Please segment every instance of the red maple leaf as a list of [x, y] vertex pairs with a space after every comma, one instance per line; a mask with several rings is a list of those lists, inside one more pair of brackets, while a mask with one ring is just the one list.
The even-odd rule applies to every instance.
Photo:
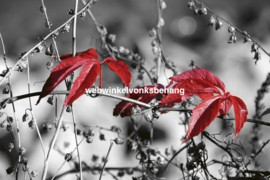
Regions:
[[[187, 88], [188, 95], [182, 96], [181, 97], [178, 95], [178, 99], [174, 99], [181, 101], [188, 96], [192, 95], [196, 95], [200, 97], [203, 101], [197, 106], [192, 110], [192, 114], [187, 133], [185, 139], [183, 143], [192, 138], [198, 135], [218, 116], [222, 115], [226, 115], [228, 111], [233, 104], [234, 109], [235, 119], [235, 137], [238, 135], [243, 126], [247, 119], [248, 111], [246, 106], [244, 102], [240, 98], [233, 96], [228, 92], [225, 91], [225, 86], [223, 82], [216, 76], [210, 72], [206, 70], [200, 68], [198, 69], [190, 70], [176, 76], [169, 78], [174, 81], [179, 82], [173, 87], [182, 88]], [[162, 102], [171, 102], [172, 97], [177, 97], [176, 94], [168, 95]], [[191, 86], [185, 83], [188, 79], [191, 83]], [[217, 92], [218, 89], [215, 87], [217, 87], [223, 91], [223, 95], [221, 92]], [[214, 97], [214, 93], [219, 95], [215, 96]]]
[[75, 70], [82, 66], [83, 66], [79, 75], [77, 79], [76, 79], [66, 100], [64, 103], [64, 106], [70, 105], [83, 94], [85, 93], [85, 89], [91, 88], [95, 82], [100, 73], [100, 89], [102, 86], [102, 77], [101, 64], [107, 64], [110, 68], [110, 69], [118, 74], [128, 88], [131, 81], [131, 75], [128, 66], [121, 61], [117, 61], [110, 57], [105, 59], [100, 65], [99, 61], [98, 56], [95, 50], [92, 48], [83, 52], [77, 53], [74, 58], [71, 54], [67, 54], [60, 57], [62, 61], [52, 70], [50, 75], [43, 87], [42, 92], [36, 104], [38, 104], [42, 98], [46, 96], [52, 92], [55, 88], [58, 85], [70, 74]]
[[[166, 88], [169, 88], [175, 80], [177, 82], [172, 89], [176, 89], [180, 90], [182, 87], [185, 91], [184, 95], [175, 92], [177, 91], [172, 91], [172, 93], [164, 93], [161, 101], [159, 105], [159, 108], [166, 106], [169, 107], [174, 107], [173, 103], [179, 103], [183, 101], [189, 97], [195, 95], [199, 97], [203, 100], [198, 106], [193, 109], [191, 118], [185, 140], [183, 142], [198, 135], [218, 116], [222, 115], [226, 115], [228, 111], [233, 104], [235, 116], [235, 136], [237, 136], [242, 128], [247, 119], [248, 111], [246, 106], [244, 102], [239, 98], [235, 96], [230, 95], [230, 93], [225, 91], [225, 86], [223, 82], [216, 76], [210, 72], [206, 70], [200, 68], [198, 69], [191, 70], [170, 78], [172, 80]], [[130, 116], [132, 108], [136, 106], [136, 104], [127, 101], [123, 101], [116, 105], [114, 110], [113, 115], [118, 116], [119, 114], [123, 117], [126, 116]], [[146, 103], [149, 103], [156, 97], [157, 93], [143, 94], [138, 94], [130, 93], [125, 97], [129, 98]], [[145, 86], [149, 88], [154, 88], [158, 86], [162, 86], [160, 83], [155, 86]], [[216, 97], [215, 94], [219, 94]]]

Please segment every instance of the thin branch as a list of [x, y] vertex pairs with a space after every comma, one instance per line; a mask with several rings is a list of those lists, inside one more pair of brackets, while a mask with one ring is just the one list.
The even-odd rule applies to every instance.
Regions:
[[[148, 104], [128, 98], [115, 95], [102, 93], [99, 93], [99, 96], [103, 96], [116, 99], [125, 101], [140, 105], [145, 107], [146, 108], [151, 108], [152, 106]], [[1, 99], [0, 101], [0, 105], [2, 106], [7, 103], [15, 102], [15, 101], [23, 99], [34, 96], [38, 96], [42, 93], [40, 92], [36, 92], [34, 93], [26, 94], [18, 96], [12, 97], [14, 98], [9, 98]], [[53, 95], [56, 94], [68, 94], [71, 92], [69, 91], [52, 91], [54, 92], [49, 93]]]
[[[73, 58], [76, 54], [76, 30], [77, 20], [77, 16], [75, 16], [73, 22], [73, 27], [72, 32], [73, 30], [72, 43], [72, 50]], [[75, 0], [75, 2], [74, 13], [77, 14], [78, 8], [78, 0]]]
[[[64, 162], [62, 164], [58, 169], [54, 176], [53, 176], [51, 180], [52, 180], [56, 179], [60, 177], [64, 174], [66, 173], [64, 173], [61, 175], [56, 176], [57, 174], [62, 168], [66, 162], [68, 162], [66, 158], [65, 158]], [[71, 156], [73, 154], [78, 147], [79, 146], [80, 146], [84, 139], [84, 136], [79, 143], [78, 145], [76, 142], [76, 146], [70, 154]], [[76, 174], [78, 172], [76, 169]]]
[[3, 39], [1, 32], [0, 33], [0, 38], [2, 46], [3, 53], [3, 57], [6, 68], [8, 71], [7, 61], [6, 60], [6, 56], [5, 47]]
[[193, 142], [190, 142], [188, 143], [183, 147], [176, 152], [171, 158], [166, 165], [163, 171], [160, 176], [162, 176], [167, 169], [169, 165], [178, 154], [179, 154], [191, 144]]
[[74, 127], [74, 132], [75, 136], [76, 146], [78, 157], [79, 162], [80, 176], [80, 180], [83, 180], [82, 171], [82, 166], [80, 154], [79, 149], [79, 147], [77, 135], [77, 128], [75, 116], [74, 110], [72, 105], [72, 116]]
[[112, 148], [113, 144], [114, 144], [112, 140], [110, 143], [110, 146], [105, 159], [104, 162], [103, 166], [101, 170], [99, 180], [101, 180], [103, 172], [108, 161], [108, 158]]
[[225, 147], [224, 147], [215, 141], [210, 137], [208, 132], [204, 131], [203, 130], [202, 135], [205, 137], [217, 146], [223, 150], [230, 156], [232, 161], [235, 163], [236, 163], [233, 155], [229, 149]]
[[[12, 106], [13, 110], [14, 119], [16, 122], [16, 130], [18, 146], [19, 150], [21, 148], [20, 131], [19, 124], [18, 120], [16, 116], [16, 111], [15, 107], [14, 102], [12, 102]], [[8, 68], [6, 58], [6, 54], [4, 42], [2, 36], [0, 32], [0, 37], [2, 46], [3, 54], [3, 58], [7, 69], [8, 71]], [[10, 98], [14, 97], [13, 96], [11, 81], [10, 77], [8, 77], [8, 86], [10, 94]], [[19, 154], [18, 165], [16, 169], [16, 180], [18, 180], [18, 176], [20, 164], [19, 164], [21, 160], [21, 154]], [[15, 140], [16, 138], [15, 133], [14, 135]], [[14, 133], [14, 131], [12, 132]]]
[[61, 112], [59, 120], [57, 126], [57, 128], [51, 141], [51, 142], [47, 155], [46, 159], [44, 163], [44, 167], [42, 175], [42, 180], [45, 180], [46, 178], [47, 173], [49, 164], [49, 161], [51, 156], [51, 152], [54, 146], [58, 135], [61, 128], [61, 126], [65, 112], [66, 112], [65, 109], [67, 108], [63, 107]]
[[[51, 33], [51, 22], [50, 22], [47, 14], [47, 10], [45, 5], [44, 0], [41, 0], [42, 6], [46, 21], [46, 25], [48, 28]], [[56, 57], [59, 62], [61, 62], [61, 58], [60, 60], [59, 56], [60, 58], [59, 53], [56, 41], [54, 36], [51, 36], [52, 39], [54, 44], [54, 47], [56, 51]], [[75, 17], [77, 17], [76, 15]]]
[[[142, 170], [137, 167], [105, 167], [104, 171], [117, 171], [131, 169], [136, 172], [142, 172]], [[65, 176], [69, 174], [76, 173], [79, 171], [75, 169], [71, 170], [70, 170], [63, 173], [59, 175], [54, 178], [56, 180], [62, 178], [64, 176]], [[96, 167], [92, 166], [94, 167], [87, 166], [89, 167], [84, 167], [83, 169], [84, 173], [85, 171], [92, 172], [97, 171], [101, 171], [102, 168], [100, 167]]]
[[262, 146], [252, 158], [253, 159], [255, 159], [257, 156], [258, 155], [261, 153], [266, 145], [269, 144], [270, 140], [270, 139], [265, 142], [264, 143]]
[[[247, 35], [245, 31], [241, 31], [240, 29], [233, 25], [225, 19], [221, 17], [211, 9], [209, 7], [205, 6], [206, 5], [202, 3], [198, 0], [193, 0], [195, 1], [199, 4], [206, 8], [209, 11], [214, 14], [220, 19], [227, 23], [229, 25], [234, 27], [236, 31], [245, 36], [247, 36]], [[249, 35], [248, 34], [248, 38], [250, 38], [250, 40], [254, 43], [258, 45], [258, 47], [264, 51], [266, 55], [270, 57], [270, 53], [268, 52], [258, 43]]]

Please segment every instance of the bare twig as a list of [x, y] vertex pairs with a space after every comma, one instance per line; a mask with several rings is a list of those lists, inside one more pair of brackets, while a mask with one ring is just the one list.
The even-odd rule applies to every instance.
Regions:
[[[102, 93], [99, 93], [100, 96], [103, 96], [116, 99], [125, 101], [140, 105], [145, 107], [146, 108], [151, 108], [152, 106], [148, 104], [128, 98], [115, 95]], [[40, 92], [36, 92], [34, 93], [26, 94], [18, 96], [12, 97], [14, 98], [9, 98], [1, 99], [0, 101], [0, 105], [2, 106], [7, 103], [9, 103], [22, 99], [34, 96], [38, 96], [42, 93]], [[68, 94], [71, 92], [69, 91], [54, 91], [49, 94], [55, 95], [53, 94]]]
[[[47, 13], [47, 9], [45, 5], [44, 0], [41, 0], [42, 6], [43, 11], [45, 16], [46, 21], [46, 25], [48, 28], [51, 33], [51, 22], [49, 20]], [[59, 62], [61, 62], [61, 59], [59, 57], [59, 53], [56, 41], [54, 36], [51, 36], [52, 39], [54, 44], [54, 47], [56, 51], [56, 57]], [[75, 17], [77, 17], [76, 15]]]
[[63, 107], [61, 113], [60, 112], [60, 116], [57, 126], [57, 128], [52, 139], [47, 155], [46, 159], [44, 163], [44, 167], [42, 176], [42, 180], [45, 180], [46, 178], [47, 173], [49, 164], [50, 156], [51, 156], [51, 152], [54, 146], [58, 135], [61, 128], [61, 126], [65, 112], [66, 112], [65, 109], [67, 108]]
[[[245, 36], [247, 36], [247, 33], [246, 32], [241, 30], [234, 25], [233, 25], [225, 19], [221, 17], [211, 9], [204, 4], [202, 3], [198, 0], [193, 0], [195, 1], [199, 4], [206, 8], [209, 11], [213, 14], [214, 14], [220, 19], [227, 23], [229, 26], [233, 26], [234, 27], [236, 31]], [[270, 53], [268, 52], [257, 42], [249, 35], [248, 34], [248, 38], [254, 43], [258, 45], [258, 47], [264, 51], [266, 55], [270, 57]]]
[[193, 142], [190, 142], [188, 143], [183, 147], [176, 152], [171, 158], [166, 165], [163, 171], [160, 176], [162, 176], [167, 169], [169, 165], [178, 154], [179, 154]]
[[101, 170], [99, 180], [101, 180], [103, 172], [108, 161], [108, 158], [112, 148], [113, 144], [114, 144], [112, 140], [111, 140], [109, 149], [107, 153], [106, 158], [105, 158], [103, 166]]
[[252, 159], [255, 159], [257, 156], [258, 155], [262, 152], [264, 147], [268, 144], [269, 144], [270, 140], [266, 140], [268, 141], [264, 142], [262, 146], [257, 152], [253, 157], [252, 155]]
[[76, 146], [78, 157], [79, 162], [80, 176], [80, 180], [83, 180], [82, 173], [82, 166], [80, 154], [79, 149], [79, 147], [77, 135], [77, 128], [75, 116], [74, 110], [72, 105], [72, 115], [74, 127], [74, 132], [75, 136]]
[[[51, 180], [57, 179], [58, 178], [62, 176], [64, 174], [66, 173], [63, 173], [62, 175], [56, 176], [57, 174], [62, 168], [67, 161], [67, 159], [65, 159], [61, 166], [60, 166], [54, 176], [53, 176]], [[80, 145], [83, 141], [84, 140], [84, 136], [79, 143], [78, 145], [76, 142], [76, 146], [70, 154], [70, 157], [74, 152]], [[78, 172], [77, 169], [76, 172]]]

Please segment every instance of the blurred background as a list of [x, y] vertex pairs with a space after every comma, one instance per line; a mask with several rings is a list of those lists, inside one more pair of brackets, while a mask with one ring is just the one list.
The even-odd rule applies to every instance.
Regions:
[[[162, 43], [166, 54], [175, 64], [179, 73], [190, 70], [189, 64], [193, 59], [197, 66], [208, 70], [215, 74], [225, 83], [227, 90], [233, 95], [240, 97], [247, 105], [249, 112], [248, 118], [252, 118], [255, 112], [255, 106], [254, 101], [258, 90], [269, 72], [269, 58], [261, 50], [262, 58], [255, 66], [250, 43], [243, 43], [243, 36], [237, 33], [237, 44], [228, 44], [229, 37], [228, 26], [225, 22], [223, 28], [217, 31], [207, 26], [211, 14], [210, 12], [205, 16], [196, 16], [187, 6], [187, 1], [166, 0], [167, 7], [164, 11], [163, 16], [165, 23], [162, 34]], [[102, 24], [107, 28], [108, 32], [116, 35], [116, 45], [125, 47], [138, 52], [147, 59], [146, 66], [149, 69], [155, 65], [151, 44], [152, 38], [147, 34], [157, 22], [156, 0], [100, 0], [91, 9], [98, 22]], [[38, 37], [44, 37], [50, 32], [45, 26], [45, 17], [40, 11], [41, 1], [31, 0], [12, 1], [0, 0], [0, 29], [5, 43], [8, 62], [8, 66], [13, 66], [22, 52], [27, 51], [39, 42]], [[247, 32], [267, 50], [270, 49], [270, 2], [266, 0], [216, 1], [204, 0], [203, 3], [219, 15], [240, 29]], [[127, 134], [131, 129], [128, 118], [114, 117], [112, 113], [115, 105], [120, 101], [103, 97], [93, 99], [82, 95], [74, 104], [77, 123], [109, 128], [113, 125], [121, 127], [123, 133]], [[163, 153], [166, 147], [172, 147], [177, 150], [181, 148], [181, 139], [185, 134], [185, 128], [179, 125], [180, 114], [174, 111], [161, 116], [155, 123], [154, 140], [152, 147], [155, 147]], [[30, 171], [38, 170], [40, 179], [42, 171], [44, 158], [40, 144], [35, 130], [29, 129], [28, 124], [21, 121], [26, 108], [30, 107], [27, 100], [22, 100], [15, 103], [16, 109], [16, 114], [20, 121], [20, 131], [22, 138], [22, 146], [26, 148]], [[100, 50], [98, 39], [99, 35], [94, 24], [88, 15], [85, 20], [78, 19], [77, 34], [77, 48], [78, 52], [93, 48]], [[80, 148], [82, 158], [88, 165], [93, 165], [92, 156], [96, 155], [100, 157], [97, 162], [101, 163], [101, 157], [105, 156], [109, 147], [110, 139], [114, 139], [118, 135], [105, 131], [101, 131], [105, 136], [105, 141], [99, 141], [99, 132], [96, 128], [93, 143], [88, 144], [84, 141]], [[50, 58], [43, 53], [29, 56], [32, 92], [41, 91], [42, 87], [51, 72], [45, 67]], [[0, 133], [0, 179], [15, 179], [14, 173], [11, 177], [6, 174], [6, 168], [17, 164], [17, 153], [15, 149], [9, 154], [6, 149], [7, 145], [14, 140], [12, 134], [1, 128]], [[74, 0], [45, 1], [49, 20], [53, 23], [52, 30], [63, 24], [70, 16], [66, 12], [74, 7]], [[47, 103], [45, 97], [39, 105], [33, 107], [44, 140], [46, 151], [55, 128], [49, 132], [42, 129], [42, 123], [55, 121], [54, 112], [54, 107]], [[119, 146], [115, 145], [112, 150], [107, 167], [133, 167], [138, 165], [134, 152], [130, 153], [126, 145]], [[68, 130], [60, 133], [56, 146], [62, 153], [69, 153], [75, 146], [73, 129], [70, 124]], [[27, 74], [25, 69], [23, 72], [14, 72], [11, 77], [13, 92], [14, 96], [27, 94]], [[252, 146], [249, 142], [253, 136], [251, 132], [254, 124], [246, 123], [238, 137], [245, 148], [248, 157], [251, 153]], [[60, 55], [72, 52], [71, 38], [72, 33], [60, 33], [56, 40]], [[103, 71], [103, 87], [122, 87], [120, 78], [104, 66]], [[64, 160], [63, 156], [56, 150], [52, 152], [48, 176], [53, 176]], [[206, 130], [212, 134], [222, 132], [221, 141], [229, 131], [220, 119], [216, 119]], [[210, 159], [220, 160], [225, 153], [209, 142], [205, 140]], [[266, 146], [264, 153], [258, 156], [261, 170], [269, 170], [269, 146]], [[182, 171], [171, 165], [164, 175], [169, 179], [179, 179]], [[261, 131], [261, 144], [268, 140], [269, 130], [267, 126], [262, 126]], [[169, 70], [164, 70], [160, 82], [167, 86], [167, 80], [173, 73]], [[143, 84], [137, 78], [137, 70], [132, 70], [132, 87]], [[210, 172], [215, 176], [221, 178], [218, 170], [222, 167], [218, 165], [209, 167]], [[184, 152], [176, 158], [181, 163], [186, 163], [186, 154]], [[98, 179], [98, 175], [84, 173], [84, 179]], [[67, 164], [61, 169], [61, 173], [74, 168], [73, 164]], [[149, 131], [149, 124], [144, 123], [142, 133], [147, 135]], [[270, 107], [269, 96], [267, 93], [263, 100], [266, 107]], [[68, 112], [64, 118], [64, 122], [72, 122], [72, 115]], [[8, 105], [3, 111], [12, 116], [12, 106]], [[67, 180], [76, 178], [75, 173], [62, 177]], [[5, 69], [4, 62], [0, 60], [0, 71]], [[145, 85], [150, 84], [149, 78], [145, 76], [144, 81]], [[59, 97], [59, 110], [64, 97]], [[31, 102], [35, 104], [38, 97], [33, 97]], [[103, 179], [113, 179], [108, 174]], [[65, 85], [61, 84], [59, 88], [65, 90]], [[265, 116], [263, 120], [268, 122], [269, 116]], [[126, 175], [121, 179], [132, 179]], [[0, 90], [4, 88], [6, 82], [1, 85]], [[1, 99], [9, 96], [1, 94]], [[200, 143], [200, 137], [194, 140]], [[233, 116], [232, 108], [229, 113]], [[47, 44], [52, 43], [49, 38]], [[83, 7], [80, 2], [79, 9]], [[78, 69], [74, 76], [78, 75]]]

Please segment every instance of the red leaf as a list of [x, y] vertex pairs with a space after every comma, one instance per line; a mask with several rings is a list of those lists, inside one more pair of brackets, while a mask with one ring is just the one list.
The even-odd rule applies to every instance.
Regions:
[[[183, 101], [189, 97], [194, 95], [203, 94], [210, 94], [212, 97], [214, 92], [215, 93], [220, 94], [220, 92], [216, 87], [205, 81], [200, 79], [186, 79], [182, 80], [173, 86], [173, 89], [179, 89], [184, 89], [184, 95], [182, 95], [179, 93], [174, 93], [175, 91], [173, 93], [169, 93], [161, 102], [162, 103], [179, 103]], [[203, 95], [204, 97], [207, 95]]]
[[56, 86], [60, 84], [65, 78], [75, 70], [81, 66], [85, 64], [90, 61], [94, 61], [91, 59], [96, 59], [98, 62], [98, 56], [95, 50], [94, 49], [90, 49], [88, 50], [83, 52], [77, 53], [75, 57], [72, 57], [72, 54], [69, 54], [61, 56], [62, 62], [61, 62], [52, 70], [50, 75], [43, 87], [42, 92], [36, 104], [38, 104], [42, 98], [46, 96], [52, 92]]
[[170, 77], [170, 79], [174, 81], [179, 82], [184, 79], [200, 79], [210, 83], [211, 84], [219, 88], [225, 93], [225, 86], [223, 82], [216, 76], [210, 72], [204, 69], [200, 68], [196, 69], [195, 69], [188, 71], [184, 72], [176, 76]]
[[200, 99], [204, 100], [209, 98], [215, 95], [212, 93], [206, 93], [204, 94], [196, 94]]
[[[131, 113], [132, 108], [137, 106], [137, 104], [136, 104], [129, 102], [125, 101], [121, 101], [119, 104], [118, 103], [114, 109], [113, 114], [115, 116], [121, 115], [121, 117], [129, 116], [133, 115]], [[125, 97], [130, 98], [141, 102], [148, 103], [149, 103], [156, 97], [157, 93], [135, 93], [133, 92], [129, 94]], [[150, 89], [148, 90], [155, 88], [155, 87], [159, 89], [162, 88], [164, 88], [164, 86], [160, 84], [156, 84], [156, 86], [150, 85], [152, 86], [146, 86], [138, 88], [138, 90], [146, 88]], [[141, 107], [143, 107], [138, 105], [141, 109]]]
[[73, 85], [69, 95], [67, 99], [64, 103], [64, 106], [70, 105], [83, 94], [85, 93], [85, 89], [91, 88], [95, 82], [97, 78], [100, 71], [100, 66], [97, 62], [92, 60], [93, 61], [88, 62], [82, 69], [80, 73], [78, 78], [75, 81]]
[[232, 102], [230, 98], [229, 97], [231, 96], [229, 92], [226, 92], [223, 96], [223, 101], [222, 99], [221, 105], [219, 111], [220, 112], [216, 115], [219, 116], [221, 115], [226, 116], [227, 112], [228, 112], [232, 105]]
[[192, 114], [192, 116], [189, 125], [185, 140], [181, 143], [183, 143], [192, 138], [200, 134], [206, 127], [210, 125], [210, 123], [214, 120], [218, 113], [222, 99], [222, 95], [217, 95], [219, 96], [215, 96], [203, 101], [197, 106], [193, 109]]
[[131, 80], [131, 76], [128, 65], [127, 65], [121, 61], [117, 61], [115, 60], [111, 57], [107, 58], [101, 63], [101, 65], [103, 64], [107, 64], [110, 68], [110, 70], [116, 72], [118, 75], [122, 80], [127, 87], [129, 87]]
[[235, 96], [231, 96], [229, 97], [232, 102], [234, 108], [235, 120], [235, 138], [238, 135], [244, 124], [247, 120], [248, 111], [246, 106], [244, 102], [239, 98]]

